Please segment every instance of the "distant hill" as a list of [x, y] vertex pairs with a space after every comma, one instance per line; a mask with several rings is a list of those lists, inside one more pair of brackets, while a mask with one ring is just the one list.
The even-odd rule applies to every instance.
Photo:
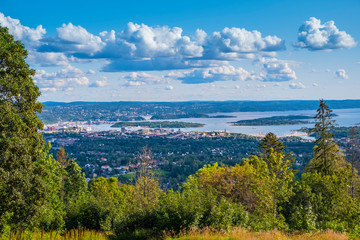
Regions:
[[[199, 101], [177, 102], [72, 102], [68, 103], [60, 102], [44, 102], [45, 107], [43, 111], [39, 116], [45, 123], [51, 123], [61, 121], [77, 121], [104, 120], [121, 121], [125, 116], [130, 117], [135, 117], [149, 115], [174, 115], [197, 114], [207, 114], [221, 112], [232, 113], [230, 112], [275, 111], [302, 110], [314, 110], [318, 108], [319, 100], [284, 100], [282, 101]], [[328, 100], [327, 103], [331, 109], [360, 108], [360, 100]]]

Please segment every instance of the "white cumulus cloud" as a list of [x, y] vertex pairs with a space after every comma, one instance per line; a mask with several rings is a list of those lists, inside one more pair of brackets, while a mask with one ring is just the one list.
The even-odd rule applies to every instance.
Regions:
[[69, 59], [66, 57], [64, 53], [60, 52], [42, 52], [30, 51], [29, 57], [28, 58], [28, 62], [31, 64], [38, 64], [43, 67], [56, 66], [65, 66], [69, 65]]
[[43, 92], [55, 92], [58, 90], [55, 88], [41, 88], [39, 89]]
[[107, 77], [102, 77], [102, 80], [97, 80], [93, 83], [88, 86], [90, 87], [103, 87], [107, 86], [108, 82], [107, 81]]
[[339, 69], [335, 72], [337, 77], [343, 79], [348, 79], [349, 77], [344, 69]]
[[84, 72], [80, 69], [77, 68], [70, 65], [69, 65], [64, 68], [56, 72], [49, 73], [44, 70], [41, 70], [37, 71], [34, 80], [39, 87], [49, 89], [54, 88], [58, 89], [59, 88], [64, 89], [75, 86], [85, 86], [89, 85], [89, 80], [88, 78], [84, 76]]
[[187, 69], [210, 68], [222, 66], [227, 61], [242, 59], [255, 59], [257, 54], [275, 56], [277, 51], [285, 50], [284, 40], [276, 36], [262, 36], [261, 32], [255, 30], [249, 31], [243, 28], [234, 27], [230, 28], [226, 27], [219, 32], [207, 33], [199, 28], [192, 36], [183, 35], [183, 28], [164, 26], [149, 26], [145, 24], [128, 23], [124, 29], [117, 32], [115, 30], [103, 31], [97, 34], [91, 33], [84, 27], [70, 23], [64, 24], [56, 29], [56, 36], [45, 36], [46, 30], [40, 25], [35, 29], [21, 25], [19, 20], [7, 17], [0, 13], [0, 24], [9, 27], [11, 33], [18, 39], [29, 43], [31, 47], [30, 55], [30, 62], [45, 66], [67, 66], [70, 62], [91, 61], [98, 58], [106, 61], [101, 70], [105, 72], [170, 70], [175, 69]]
[[295, 71], [291, 69], [288, 62], [284, 61], [274, 58], [261, 58], [255, 62], [261, 65], [262, 71], [260, 75], [262, 80], [265, 81], [279, 82], [286, 81], [296, 80], [297, 79]]
[[168, 83], [169, 81], [169, 79], [167, 77], [163, 76], [159, 76], [143, 72], [132, 72], [130, 73], [121, 78], [126, 80], [124, 86], [130, 87], [133, 86], [138, 86], [150, 84], [159, 84]]
[[92, 56], [97, 52], [101, 50], [106, 44], [102, 41], [100, 36], [96, 36], [90, 33], [84, 28], [80, 26], [75, 26], [71, 23], [63, 24], [61, 27], [57, 28], [57, 35], [54, 37], [48, 37], [43, 39], [42, 42], [44, 43], [39, 49], [40, 52], [66, 52], [76, 54], [89, 54], [87, 55]]
[[91, 75], [95, 75], [96, 73], [96, 71], [92, 69], [89, 69], [86, 73], [86, 74]]
[[304, 83], [299, 82], [297, 83], [290, 83], [289, 86], [291, 89], [303, 89], [307, 87], [303, 84]]
[[34, 29], [22, 25], [18, 19], [14, 19], [8, 16], [6, 16], [2, 13], [0, 11], [0, 24], [2, 27], [6, 27], [9, 29], [9, 33], [14, 36], [15, 40], [19, 40], [23, 42], [28, 46], [38, 45], [39, 44], [39, 40], [42, 39], [43, 35], [46, 34], [46, 30], [41, 26], [43, 25], [39, 25]]
[[208, 83], [218, 81], [240, 81], [257, 79], [257, 76], [255, 74], [251, 73], [240, 67], [236, 68], [230, 65], [225, 65], [223, 66], [205, 69], [199, 69], [195, 70], [185, 73], [177, 79], [182, 80], [182, 83], [189, 84], [193, 84]]
[[218, 58], [222, 59], [241, 58], [249, 58], [249, 56], [243, 54], [254, 53], [262, 51], [277, 51], [284, 50], [285, 46], [284, 41], [276, 36], [270, 36], [262, 37], [262, 34], [258, 31], [249, 31], [243, 28], [229, 28], [225, 27], [221, 32], [214, 32], [208, 39], [204, 46], [205, 50], [204, 58], [216, 59]]
[[351, 35], [346, 33], [345, 31], [340, 31], [335, 25], [335, 21], [329, 21], [322, 24], [321, 23], [320, 19], [316, 19], [315, 17], [311, 17], [310, 19], [300, 26], [298, 36], [298, 41], [292, 45], [296, 47], [302, 48], [306, 48], [310, 50], [330, 50], [346, 48], [354, 48], [357, 44]]

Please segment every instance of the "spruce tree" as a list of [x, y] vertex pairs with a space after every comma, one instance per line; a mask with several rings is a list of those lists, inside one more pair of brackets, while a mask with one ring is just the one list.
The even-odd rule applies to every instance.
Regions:
[[283, 152], [285, 148], [284, 144], [280, 141], [280, 140], [274, 133], [270, 132], [265, 135], [265, 136], [259, 144], [259, 150], [261, 154], [268, 155], [270, 154], [270, 150], [273, 149], [273, 151], [278, 152]]
[[259, 149], [260, 153], [259, 156], [261, 160], [265, 162], [268, 170], [268, 174], [267, 183], [272, 196], [272, 213], [273, 217], [272, 224], [273, 228], [277, 227], [284, 228], [283, 222], [282, 215], [279, 216], [278, 214], [281, 209], [280, 205], [288, 201], [290, 197], [293, 193], [291, 184], [294, 179], [294, 172], [291, 168], [293, 161], [292, 153], [285, 154], [284, 151], [285, 147], [278, 137], [270, 131], [259, 144]]
[[327, 175], [331, 174], [337, 171], [337, 169], [345, 164], [344, 158], [337, 144], [333, 140], [333, 135], [332, 131], [334, 128], [335, 121], [332, 118], [332, 110], [327, 106], [325, 101], [321, 98], [317, 113], [314, 118], [315, 122], [315, 127], [311, 131], [311, 133], [314, 133], [317, 138], [315, 142], [314, 153], [314, 157], [309, 163], [308, 170], [311, 172], [318, 172]]
[[290, 160], [288, 161], [294, 162], [293, 152], [291, 152], [285, 153], [285, 147], [286, 147], [280, 139], [274, 133], [270, 132], [265, 135], [265, 136], [260, 142], [258, 146], [259, 154], [259, 156], [266, 160], [269, 156], [271, 152], [282, 153], [283, 153], [285, 160]]

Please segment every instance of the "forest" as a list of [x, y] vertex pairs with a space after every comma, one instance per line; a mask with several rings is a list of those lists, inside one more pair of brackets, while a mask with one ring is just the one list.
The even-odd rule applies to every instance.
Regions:
[[216, 234], [226, 234], [236, 231], [245, 234], [259, 234], [269, 231], [275, 235], [303, 233], [318, 234], [322, 232], [342, 237], [358, 238], [360, 233], [359, 175], [357, 170], [359, 151], [357, 130], [351, 132], [351, 156], [348, 160], [333, 139], [332, 130], [334, 126], [330, 109], [325, 101], [321, 99], [314, 119], [315, 125], [311, 131], [317, 136], [313, 150], [313, 157], [299, 178], [295, 178], [292, 153], [287, 152], [282, 142], [273, 133], [269, 133], [257, 144], [258, 152], [243, 158], [241, 162], [232, 166], [216, 163], [204, 165], [181, 184], [177, 190], [164, 190], [147, 168], [152, 159], [152, 152], [145, 148], [138, 157], [139, 165], [134, 183], [125, 184], [112, 177], [108, 178], [100, 177], [87, 181], [79, 165], [67, 155], [63, 148], [54, 155], [49, 153], [52, 144], [46, 143], [40, 131], [44, 126], [37, 116], [44, 108], [37, 100], [41, 93], [32, 78], [35, 73], [26, 63], [27, 52], [21, 43], [13, 39], [6, 28], [0, 27], [0, 87], [0, 194], [0, 239], [60, 239], [92, 239], [133, 239], [200, 239], [185, 236], [196, 232], [207, 231]]
[[287, 116], [274, 116], [270, 117], [253, 119], [249, 120], [241, 120], [234, 123], [235, 126], [260, 126], [279, 125], [292, 125], [303, 124], [307, 124], [312, 123], [308, 120], [313, 118], [311, 116], [297, 115], [289, 115]]
[[[99, 176], [103, 176], [107, 178], [113, 176], [117, 177], [120, 182], [127, 183], [132, 177], [133, 173], [121, 174], [123, 170], [116, 167], [137, 164], [140, 155], [144, 146], [151, 150], [153, 159], [158, 161], [154, 169], [162, 171], [154, 172], [161, 187], [177, 189], [187, 178], [189, 175], [193, 174], [205, 164], [211, 164], [217, 162], [232, 166], [238, 163], [241, 163], [242, 159], [252, 154], [257, 154], [258, 150], [257, 148], [260, 138], [253, 137], [242, 134], [237, 134], [233, 133], [226, 137], [202, 137], [197, 139], [191, 138], [180, 139], [161, 136], [155, 136], [149, 137], [138, 135], [118, 133], [98, 132], [97, 137], [92, 135], [79, 133], [42, 133], [46, 141], [52, 141], [52, 147], [49, 152], [55, 154], [63, 146], [71, 158], [73, 158], [81, 167], [87, 178], [91, 177], [95, 173]], [[295, 160], [293, 164], [293, 169], [296, 170], [296, 176], [300, 176], [308, 162], [313, 156], [312, 150], [314, 145], [313, 142], [303, 141], [299, 138], [291, 138], [281, 138], [281, 142], [286, 146], [285, 153], [291, 152]], [[74, 139], [78, 139], [72, 144], [64, 145], [64, 141], [69, 138]], [[110, 165], [113, 171], [104, 171], [100, 168], [105, 165]]]

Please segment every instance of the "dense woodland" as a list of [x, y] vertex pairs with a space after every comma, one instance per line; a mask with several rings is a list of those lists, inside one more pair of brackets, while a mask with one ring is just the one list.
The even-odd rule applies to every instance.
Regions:
[[311, 123], [311, 122], [307, 120], [312, 118], [311, 116], [297, 115], [290, 115], [286, 116], [277, 116], [262, 118], [253, 119], [249, 120], [241, 120], [234, 123], [234, 125], [239, 126], [259, 126], [280, 125], [290, 125], [307, 124]]
[[120, 184], [116, 178], [107, 178], [100, 177], [86, 182], [84, 174], [78, 164], [67, 156], [65, 151], [61, 150], [55, 155], [49, 154], [50, 144], [45, 142], [39, 130], [44, 126], [36, 115], [42, 111], [42, 106], [37, 100], [40, 94], [32, 79], [34, 73], [25, 62], [27, 53], [22, 44], [14, 40], [5, 27], [0, 29], [0, 92], [0, 203], [0, 235], [8, 238], [12, 230], [23, 230], [36, 231], [41, 229], [45, 231], [73, 229], [79, 227], [113, 233], [116, 239], [129, 239], [162, 238], [164, 231], [176, 234], [187, 230], [208, 228], [226, 230], [238, 227], [251, 231], [278, 229], [282, 231], [312, 231], [328, 229], [350, 233], [355, 236], [360, 233], [359, 175], [355, 167], [358, 160], [358, 143], [356, 131], [352, 133], [352, 157], [349, 162], [333, 140], [331, 111], [323, 100], [320, 101], [313, 131], [317, 137], [313, 151], [313, 156], [300, 178], [296, 179], [292, 166], [294, 160], [291, 153], [286, 153], [284, 146], [274, 134], [270, 133], [258, 144], [258, 153], [242, 159], [241, 163], [230, 166], [217, 163], [206, 165], [193, 174], [176, 190], [162, 191], [158, 182], [147, 170], [146, 166], [151, 158], [151, 153], [146, 148], [139, 158], [142, 167], [137, 171], [135, 184]]
[[[64, 147], [71, 158], [72, 158], [81, 166], [83, 171], [87, 177], [91, 177], [91, 173], [95, 173], [99, 176], [109, 177], [114, 176], [120, 181], [128, 184], [130, 179], [135, 180], [133, 173], [121, 174], [121, 170], [117, 170], [113, 167], [124, 166], [131, 164], [138, 164], [140, 154], [144, 147], [151, 149], [153, 160], [157, 160], [158, 164], [154, 169], [162, 171], [154, 171], [154, 177], [158, 180], [161, 187], [177, 189], [186, 180], [189, 175], [193, 174], [199, 169], [206, 164], [221, 163], [231, 166], [241, 163], [242, 159], [248, 157], [249, 155], [258, 153], [258, 146], [260, 138], [253, 137], [241, 134], [232, 134], [226, 137], [211, 137], [177, 139], [163, 136], [154, 136], [150, 137], [134, 134], [129, 134], [101, 132], [97, 133], [96, 136], [79, 133], [44, 133], [45, 139], [49, 141], [56, 139], [52, 144], [50, 151], [55, 156], [60, 147]], [[296, 176], [298, 177], [303, 173], [308, 162], [313, 156], [313, 142], [302, 141], [298, 138], [281, 138], [281, 140], [286, 147], [285, 152], [287, 153], [292, 152], [294, 158], [293, 169], [296, 170]], [[77, 139], [74, 143], [63, 146], [63, 140], [68, 138]], [[101, 167], [105, 165], [110, 165], [113, 169], [111, 172], [107, 171], [102, 171]], [[106, 161], [101, 160], [106, 157]]]

